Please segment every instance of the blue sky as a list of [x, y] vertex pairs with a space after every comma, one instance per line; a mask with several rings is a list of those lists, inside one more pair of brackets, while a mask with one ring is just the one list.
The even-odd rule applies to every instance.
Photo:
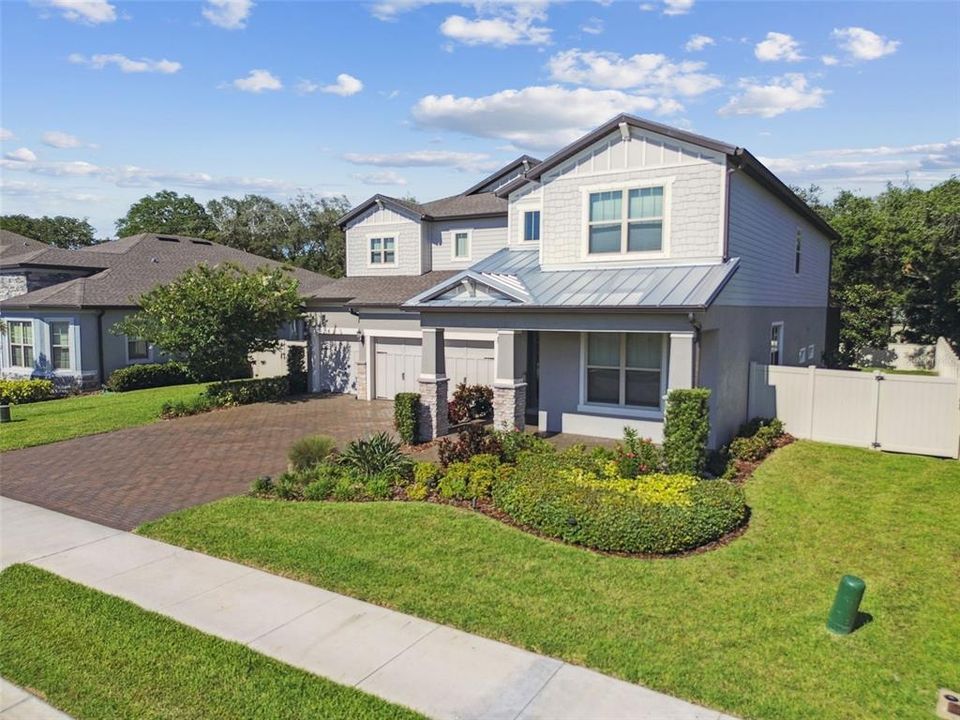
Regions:
[[212, 0], [197, 2], [122, 2], [111, 0], [36, 0], [1, 2], [0, 139], [3, 213], [86, 215], [104, 237], [133, 200], [163, 188], [189, 193], [201, 200], [256, 191], [281, 199], [300, 192], [347, 195], [354, 203], [376, 192], [428, 199], [460, 192], [492, 169], [524, 152], [542, 157], [622, 110], [748, 147], [788, 182], [877, 193], [888, 180], [927, 186], [960, 171], [960, 2], [709, 2], [705, 0], [651, 0], [647, 2], [506, 2], [442, 3], [402, 0], [369, 3]]

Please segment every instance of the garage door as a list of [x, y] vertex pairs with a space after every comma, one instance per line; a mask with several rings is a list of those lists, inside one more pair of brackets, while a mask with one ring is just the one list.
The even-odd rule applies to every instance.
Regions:
[[314, 353], [314, 391], [336, 393], [356, 393], [356, 378], [353, 351], [355, 343], [335, 337], [315, 335], [316, 342], [313, 343]]
[[393, 399], [398, 392], [417, 392], [421, 361], [421, 343], [419, 339], [394, 338], [377, 338], [375, 346], [375, 397], [379, 399]]
[[493, 385], [494, 377], [494, 343], [489, 341], [457, 340], [446, 340], [445, 345], [446, 370], [449, 380], [449, 387], [451, 395], [459, 383]]

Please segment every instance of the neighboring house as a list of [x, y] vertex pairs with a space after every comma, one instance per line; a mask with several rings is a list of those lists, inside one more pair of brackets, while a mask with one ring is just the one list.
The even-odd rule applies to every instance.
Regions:
[[347, 277], [324, 286], [307, 301], [312, 317], [311, 383], [314, 390], [356, 393], [361, 399], [390, 398], [398, 391], [420, 392], [425, 409], [421, 424], [425, 438], [446, 431], [445, 400], [456, 381], [485, 382], [495, 387], [495, 423], [521, 426], [534, 417], [542, 430], [616, 438], [627, 425], [660, 442], [666, 391], [700, 385], [711, 389], [712, 445], [726, 440], [746, 418], [749, 362], [801, 365], [819, 364], [825, 341], [831, 241], [837, 233], [745, 149], [622, 114], [544, 160], [522, 157], [459, 195], [420, 205], [377, 194], [340, 219], [346, 231]]
[[[138, 299], [153, 287], [172, 281], [188, 269], [202, 262], [214, 266], [228, 261], [247, 268], [280, 267], [280, 263], [205, 240], [181, 236], [150, 234], [137, 235], [76, 250], [58, 249], [8, 231], [0, 231], [0, 314], [6, 329], [0, 337], [0, 374], [4, 377], [48, 377], [65, 386], [97, 387], [117, 368], [164, 359], [142, 339], [113, 334], [110, 328], [137, 308]], [[326, 276], [295, 268], [291, 272], [299, 280], [301, 293], [310, 294], [331, 281]]]

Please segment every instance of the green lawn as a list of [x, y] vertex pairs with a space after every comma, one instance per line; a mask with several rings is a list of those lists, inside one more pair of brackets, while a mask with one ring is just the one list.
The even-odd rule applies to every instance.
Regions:
[[[960, 662], [960, 615], [957, 611], [960, 525], [952, 516], [960, 496], [960, 463], [798, 441], [771, 456], [746, 485], [753, 514], [748, 532], [725, 548], [682, 558], [647, 560], [604, 556], [537, 538], [471, 512], [425, 503], [296, 503], [234, 498], [174, 514], [139, 529], [143, 534], [263, 568], [353, 596], [567, 660], [749, 718], [909, 718], [930, 716], [938, 686], [956, 687]], [[863, 609], [873, 620], [845, 639], [827, 634], [824, 625], [836, 585], [844, 573], [858, 574], [868, 583]]]
[[184, 400], [199, 394], [207, 385], [193, 384], [132, 391], [121, 393], [101, 393], [15, 406], [11, 407], [13, 422], [0, 425], [0, 451], [45, 444], [67, 439], [146, 424], [158, 420], [161, 407], [167, 401]]
[[421, 715], [266, 657], [242, 645], [217, 639], [120, 599], [71, 582], [31, 566], [16, 565], [0, 574], [0, 675], [21, 686], [33, 689], [50, 703], [78, 719], [127, 718], [147, 719], [190, 718], [315, 718], [352, 720], [415, 719]]

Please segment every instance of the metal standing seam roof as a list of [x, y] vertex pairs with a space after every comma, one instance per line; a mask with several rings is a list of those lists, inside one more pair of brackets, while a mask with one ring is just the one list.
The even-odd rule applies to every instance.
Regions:
[[[403, 306], [411, 309], [520, 307], [525, 308], [588, 308], [653, 310], [668, 309], [702, 309], [708, 307], [738, 267], [739, 259], [734, 258], [721, 263], [682, 265], [667, 265], [545, 271], [540, 267], [538, 249], [505, 248], [409, 300]], [[497, 291], [493, 296], [444, 298], [438, 297], [465, 282], [477, 283]]]

